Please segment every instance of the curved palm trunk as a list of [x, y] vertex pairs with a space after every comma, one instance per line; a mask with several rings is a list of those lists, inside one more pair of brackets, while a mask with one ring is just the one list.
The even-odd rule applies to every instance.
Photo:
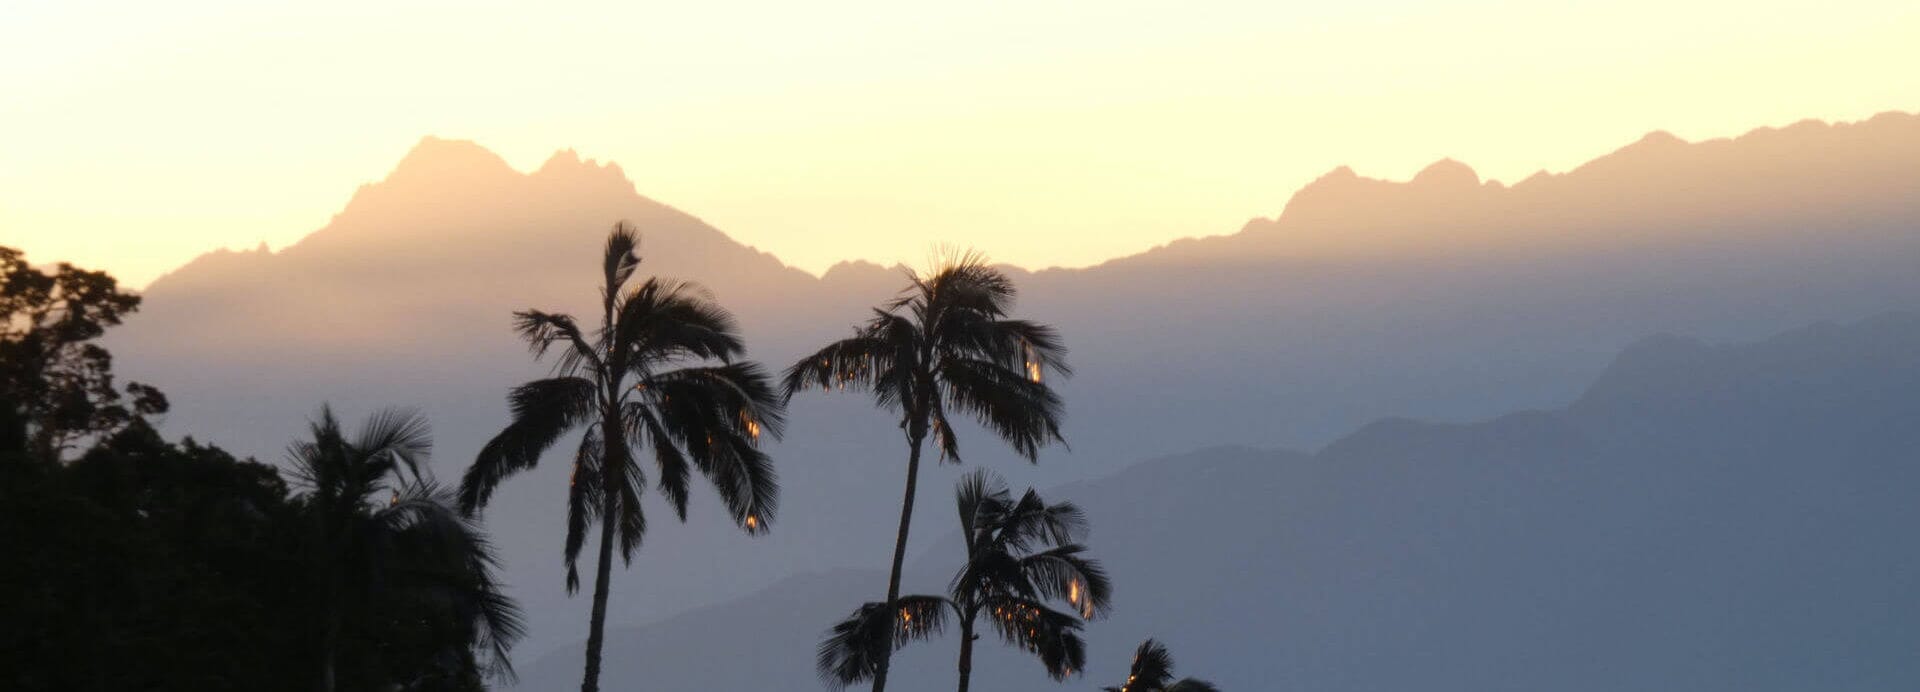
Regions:
[[[598, 692], [601, 667], [607, 606], [610, 588], [610, 573], [613, 544], [613, 529], [609, 520], [603, 519], [601, 533], [594, 595], [590, 619], [590, 634], [586, 648], [586, 666], [581, 691], [586, 692]], [[613, 495], [608, 492], [603, 505], [603, 517], [614, 517]]]
[[[923, 434], [917, 431], [925, 429], [923, 425], [917, 425], [910, 443], [909, 465], [900, 521], [890, 571], [886, 603], [890, 613], [894, 608], [899, 596], [901, 576], [905, 549], [907, 544], [912, 513], [916, 495], [918, 469], [920, 461]], [[872, 692], [884, 692], [888, 677], [892, 647], [883, 648], [874, 678]]]
[[974, 633], [974, 622], [971, 615], [962, 621], [960, 657], [958, 664], [958, 692], [968, 692], [971, 673], [971, 660], [974, 642], [979, 638]]

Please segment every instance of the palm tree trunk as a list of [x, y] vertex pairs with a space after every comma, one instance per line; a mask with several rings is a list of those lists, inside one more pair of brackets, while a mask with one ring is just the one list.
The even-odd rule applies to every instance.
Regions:
[[[615, 522], [617, 517], [613, 491], [609, 489], [604, 495], [595, 590], [590, 619], [590, 634], [586, 648], [586, 666], [581, 691], [586, 692], [598, 692], [601, 667], [607, 606], [610, 588], [610, 576]], [[612, 462], [603, 457], [603, 464]]]
[[338, 613], [330, 606], [321, 645], [322, 649], [322, 659], [319, 683], [319, 692], [334, 692], [336, 685], [335, 673], [337, 648], [340, 628]]
[[[325, 617], [321, 645], [321, 669], [318, 683], [320, 692], [333, 692], [336, 688], [336, 673], [337, 653], [343, 623], [342, 580], [338, 565], [338, 553], [330, 549], [323, 549], [322, 556], [333, 556], [321, 567], [325, 572]], [[320, 523], [320, 544], [324, 546], [331, 545], [330, 535], [324, 519]], [[319, 515], [324, 518], [326, 513]]]
[[[920, 460], [924, 426], [916, 425], [910, 443], [909, 465], [900, 521], [890, 571], [886, 603], [890, 613], [895, 609], [899, 594], [904, 552], [906, 548], [917, 486], [917, 476]], [[892, 648], [890, 644], [881, 653], [874, 679], [872, 692], [884, 692], [888, 676]]]
[[971, 660], [974, 642], [978, 638], [974, 633], [974, 623], [970, 617], [962, 621], [962, 638], [958, 668], [958, 692], [968, 692], [971, 672]]

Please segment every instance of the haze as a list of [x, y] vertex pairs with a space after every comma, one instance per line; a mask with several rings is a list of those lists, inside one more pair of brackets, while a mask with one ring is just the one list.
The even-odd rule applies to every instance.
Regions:
[[[1907, 2], [1350, 3], [353, 3], [266, 8], [239, 2], [42, 2], [0, 4], [0, 690], [1087, 690], [1135, 676], [1142, 641], [1167, 645], [1180, 671], [1233, 690], [1801, 692], [1920, 689], [1920, 6]], [[953, 496], [955, 481], [978, 468], [1085, 510], [1089, 531], [1044, 532], [1083, 545], [1113, 582], [1111, 611], [1097, 569], [962, 588], [966, 599], [1060, 590], [1073, 616], [999, 600], [977, 654], [956, 635], [903, 648], [889, 665], [819, 666], [827, 652], [881, 651], [959, 571], [1011, 575]], [[355, 423], [388, 406], [419, 413], [434, 447], [420, 471], [310, 422], [322, 406]], [[938, 307], [843, 343], [905, 286]], [[990, 261], [910, 283], [899, 264], [925, 266], [939, 248], [981, 250]], [[679, 279], [720, 310], [595, 288]], [[569, 324], [620, 324], [533, 358], [515, 329], [569, 334]], [[864, 612], [875, 647], [857, 647], [835, 623]], [[601, 381], [547, 380], [572, 357]], [[730, 365], [689, 374], [667, 370], [711, 354]], [[566, 553], [594, 576], [570, 594]], [[623, 518], [592, 538], [578, 531], [590, 516]], [[682, 497], [677, 459], [693, 459], [694, 489]], [[775, 395], [758, 371], [796, 373]], [[466, 492], [437, 498], [423, 478]]]
[[286, 246], [324, 224], [347, 192], [380, 176], [423, 133], [476, 140], [526, 171], [564, 145], [589, 158], [620, 161], [640, 191], [686, 210], [792, 265], [817, 274], [839, 260], [918, 261], [935, 242], [968, 244], [1026, 268], [1087, 265], [1183, 237], [1228, 232], [1250, 217], [1275, 214], [1290, 191], [1339, 164], [1376, 178], [1403, 179], [1443, 155], [1471, 163], [1484, 178], [1514, 181], [1541, 169], [1563, 171], [1656, 128], [1694, 141], [1807, 118], [1850, 120], [1919, 104], [1920, 8], [1909, 2], [1709, 2], [1527, 3], [1496, 0], [1439, 4], [1386, 0], [1340, 3], [1043, 2], [916, 5], [877, 2], [777, 3], [418, 3], [330, 2], [299, 9], [237, 2], [24, 2], [0, 9], [0, 237], [42, 261], [64, 259], [111, 271], [136, 287], [212, 247]]
[[[1176, 243], [1085, 269], [1010, 273], [1021, 288], [1020, 313], [1057, 325], [1072, 345], [1076, 376], [1061, 382], [1072, 449], [1049, 449], [1036, 466], [1016, 461], [969, 426], [966, 465], [927, 469], [920, 496], [931, 507], [960, 470], [989, 466], [1024, 487], [1078, 486], [1096, 521], [1095, 545], [1127, 575], [1124, 616], [1094, 635], [1089, 670], [1121, 669], [1130, 646], [1151, 635], [1182, 642], [1181, 655], [1235, 690], [1292, 678], [1304, 689], [1659, 689], [1805, 689], [1799, 683], [1836, 673], [1917, 681], [1909, 631], [1875, 630], [1873, 655], [1838, 653], [1814, 632], [1865, 631], [1920, 604], [1886, 597], [1914, 558], [1910, 548], [1835, 549], [1863, 566], [1752, 583], [1749, 564], [1703, 548], [1765, 539], [1780, 529], [1851, 534], [1879, 546], [1910, 522], [1910, 504], [1882, 492], [1863, 505], [1852, 488], [1908, 488], [1904, 465], [1920, 378], [1920, 319], [1899, 312], [1920, 303], [1920, 115], [1892, 111], [1854, 122], [1805, 121], [1697, 143], [1658, 133], [1635, 136], [1569, 172], [1495, 186], [1461, 162], [1435, 161], [1402, 183], [1331, 170], [1292, 194], [1283, 212], [1219, 237]], [[662, 201], [637, 194], [625, 168], [558, 153], [523, 173], [476, 143], [427, 137], [343, 203], [325, 226], [277, 251], [209, 252], [150, 285], [140, 313], [107, 339], [119, 372], [169, 393], [168, 430], [273, 460], [320, 400], [355, 413], [391, 403], [419, 407], [433, 420], [439, 473], [461, 471], [506, 416], [503, 388], [545, 372], [510, 335], [508, 313], [530, 305], [589, 312], [584, 272], [609, 218], [645, 228], [646, 271], [697, 279], [738, 315], [754, 358], [784, 364], [834, 336], [902, 282], [895, 270], [848, 263], [816, 279]], [[782, 471], [782, 520], [774, 537], [746, 539], [702, 495], [689, 523], [651, 531], [611, 610], [612, 681], [654, 680], [658, 689], [774, 689], [811, 679], [810, 655], [821, 628], [873, 583], [890, 535], [899, 429], [859, 396], [796, 399], [788, 437], [769, 447]], [[533, 628], [517, 653], [530, 691], [576, 686], [585, 599], [565, 596], [554, 567], [568, 466], [551, 457], [525, 481], [504, 486], [485, 515]], [[916, 519], [914, 584], [943, 584], [952, 515]], [[1683, 580], [1662, 560], [1585, 556], [1583, 549], [1625, 526], [1650, 526], [1619, 547], [1633, 556], [1692, 550]], [[1796, 501], [1842, 524], [1811, 524], [1750, 503], [1821, 479], [1843, 483]], [[1621, 354], [1622, 347], [1663, 331], [1738, 345], [1796, 333], [1714, 371], [1722, 357], [1668, 336]], [[983, 671], [983, 689], [1057, 689], [1022, 661]], [[952, 661], [928, 646], [900, 689], [941, 689]], [[716, 672], [698, 652], [739, 645], [749, 628], [757, 655]], [[1533, 537], [1482, 528], [1544, 526], [1563, 505], [1596, 511]], [[1314, 450], [1340, 472], [1289, 453], [1221, 454], [1219, 444]], [[1229, 522], [1252, 505], [1232, 492], [1267, 493], [1272, 521]], [[1726, 609], [1713, 593], [1735, 575], [1755, 587]], [[1657, 647], [1639, 633], [1671, 618], [1688, 626]], [[1606, 574], [1604, 595], [1566, 600], [1557, 590], [1598, 579]], [[1701, 485], [1733, 459], [1768, 471]], [[1440, 571], [1393, 567], [1416, 544]], [[1801, 621], [1777, 604], [1805, 602], [1834, 615]], [[1483, 572], [1447, 572], [1451, 554], [1470, 555]], [[1492, 422], [1477, 427], [1414, 425], [1401, 418]], [[1244, 538], [1200, 538], [1226, 522], [1248, 531]], [[1830, 557], [1797, 551], [1781, 564], [1828, 564]], [[1429, 629], [1406, 630], [1404, 609], [1417, 607]], [[1727, 647], [1724, 660], [1684, 655], [1706, 645]], [[1632, 661], [1587, 676], [1586, 660]], [[1532, 664], [1512, 666], [1505, 656], [1524, 648]]]

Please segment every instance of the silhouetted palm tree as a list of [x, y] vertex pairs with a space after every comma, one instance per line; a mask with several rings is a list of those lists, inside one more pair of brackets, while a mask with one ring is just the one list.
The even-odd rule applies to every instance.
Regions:
[[[943, 631], [948, 610], [958, 618], [961, 631], [958, 691], [969, 690], [977, 619], [984, 613], [1000, 638], [1039, 657], [1051, 677], [1059, 681], [1084, 667], [1084, 645], [1078, 634], [1082, 621], [1107, 611], [1112, 586], [1097, 562], [1080, 556], [1086, 549], [1074, 541], [1087, 530], [1083, 514], [1071, 503], [1046, 504], [1031, 488], [1016, 501], [1005, 486], [982, 470], [965, 476], [955, 492], [968, 560], [952, 582], [949, 597], [914, 595], [897, 598], [898, 609], [889, 609], [882, 603], [867, 603], [834, 628], [819, 649], [818, 667], [824, 680], [839, 688], [865, 680], [876, 672], [877, 653]], [[1060, 612], [1047, 607], [1047, 601], [1066, 601], [1076, 612]]]
[[324, 692], [334, 690], [344, 627], [401, 611], [456, 628], [459, 651], [442, 652], [451, 660], [471, 661], [470, 645], [482, 648], [494, 673], [512, 676], [506, 650], [524, 634], [519, 610], [499, 589], [493, 573], [496, 562], [483, 532], [454, 510], [452, 494], [441, 490], [421, 470], [430, 447], [427, 425], [417, 414], [390, 410], [371, 416], [357, 436], [349, 439], [330, 410], [325, 408], [311, 427], [312, 439], [295, 443], [289, 452], [303, 513], [310, 519], [312, 562], [321, 583], [325, 619], [321, 640], [319, 688]]
[[1220, 688], [1209, 682], [1188, 677], [1174, 682], [1172, 672], [1173, 664], [1170, 654], [1164, 646], [1150, 638], [1139, 646], [1133, 659], [1128, 679], [1122, 686], [1102, 688], [1107, 692], [1218, 692]]
[[[1043, 381], [1044, 370], [1069, 375], [1064, 348], [1051, 327], [1006, 317], [1017, 292], [1011, 281], [975, 254], [952, 257], [929, 276], [910, 274], [911, 284], [848, 337], [804, 358], [787, 370], [783, 384], [786, 398], [814, 385], [829, 390], [851, 386], [869, 390], [880, 408], [897, 413], [909, 447], [907, 478], [885, 602], [891, 605], [899, 599], [900, 575], [909, 533], [923, 442], [930, 433], [944, 460], [959, 461], [958, 445], [949, 421], [949, 408], [977, 419], [1032, 462], [1043, 445], [1060, 439], [1061, 401]], [[884, 692], [892, 648], [882, 647], [873, 653], [873, 691]], [[883, 617], [897, 610], [890, 606], [875, 611]]]
[[578, 590], [577, 558], [590, 525], [599, 525], [599, 550], [582, 691], [598, 690], [614, 540], [618, 539], [623, 560], [629, 564], [646, 528], [640, 501], [647, 479], [633, 449], [651, 446], [658, 475], [657, 485], [684, 522], [692, 469], [709, 478], [736, 522], [752, 535], [765, 532], [774, 515], [778, 487], [770, 459], [757, 448], [760, 435], [781, 433], [783, 402], [758, 364], [735, 361], [744, 351], [732, 316], [693, 285], [651, 278], [630, 290], [623, 290], [639, 265], [636, 233], [624, 223], [614, 226], [604, 249], [601, 326], [589, 337], [568, 315], [529, 310], [515, 313], [519, 332], [538, 358], [558, 346], [556, 376], [523, 384], [511, 392], [512, 422], [485, 446], [463, 479], [459, 502], [464, 512], [478, 511], [504, 477], [534, 467], [543, 453], [569, 431], [584, 428], [570, 481], [565, 556], [569, 592]]

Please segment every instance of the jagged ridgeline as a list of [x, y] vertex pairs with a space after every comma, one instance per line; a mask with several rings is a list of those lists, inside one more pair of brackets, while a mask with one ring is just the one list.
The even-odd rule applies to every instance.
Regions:
[[[1920, 303], [1920, 117], [1894, 112], [1852, 124], [1803, 123], [1705, 143], [1653, 135], [1573, 170], [1505, 184], [1483, 181], [1463, 164], [1443, 161], [1407, 182], [1378, 181], [1339, 169], [1297, 192], [1279, 214], [1226, 235], [1187, 240], [1092, 268], [1009, 272], [1021, 290], [1019, 312], [1060, 328], [1078, 374], [1059, 383], [1072, 451], [1049, 451], [1030, 469], [981, 444], [967, 459], [1009, 471], [1011, 484], [1041, 486], [1114, 474], [1145, 458], [1225, 444], [1314, 449], [1386, 416], [1462, 421], [1566, 405], [1591, 384], [1623, 346], [1652, 333], [1675, 332], [1719, 342], [1755, 340], [1822, 320], [1850, 321]], [[641, 196], [618, 168], [563, 153], [527, 174], [473, 144], [426, 139], [384, 180], [361, 189], [334, 220], [299, 243], [275, 251], [213, 252], [152, 283], [142, 313], [109, 340], [123, 373], [166, 390], [175, 403], [167, 425], [272, 459], [319, 399], [359, 411], [386, 404], [417, 404], [433, 419], [441, 459], [467, 461], [505, 415], [505, 388], [544, 373], [511, 338], [509, 312], [535, 306], [587, 313], [593, 282], [578, 272], [611, 222], [626, 218], [642, 230], [646, 273], [698, 280], [739, 316], [752, 358], [778, 364], [838, 335], [901, 283], [895, 270], [855, 262], [816, 278], [736, 242], [692, 216]], [[636, 563], [632, 578], [651, 590], [624, 600], [612, 622], [633, 625], [750, 593], [798, 572], [871, 564], [874, 547], [888, 545], [895, 480], [871, 461], [894, 458], [899, 432], [848, 396], [795, 408], [789, 438], [770, 449], [783, 468], [783, 520], [776, 539], [748, 544], [706, 520], [649, 534], [649, 553], [674, 559]], [[552, 541], [562, 530], [545, 489], [564, 487], [564, 465], [548, 465], [497, 498], [487, 517], [506, 558], [505, 574], [533, 620], [527, 654], [568, 643], [547, 637], [583, 619], [556, 582]], [[1198, 671], [1224, 639], [1191, 643], [1154, 631]], [[1119, 578], [1118, 613], [1148, 586]], [[924, 485], [945, 488], [956, 472], [940, 469]], [[1121, 656], [1146, 636], [1102, 646]], [[1380, 629], [1396, 627], [1367, 605]], [[923, 537], [947, 530], [930, 518]]]

